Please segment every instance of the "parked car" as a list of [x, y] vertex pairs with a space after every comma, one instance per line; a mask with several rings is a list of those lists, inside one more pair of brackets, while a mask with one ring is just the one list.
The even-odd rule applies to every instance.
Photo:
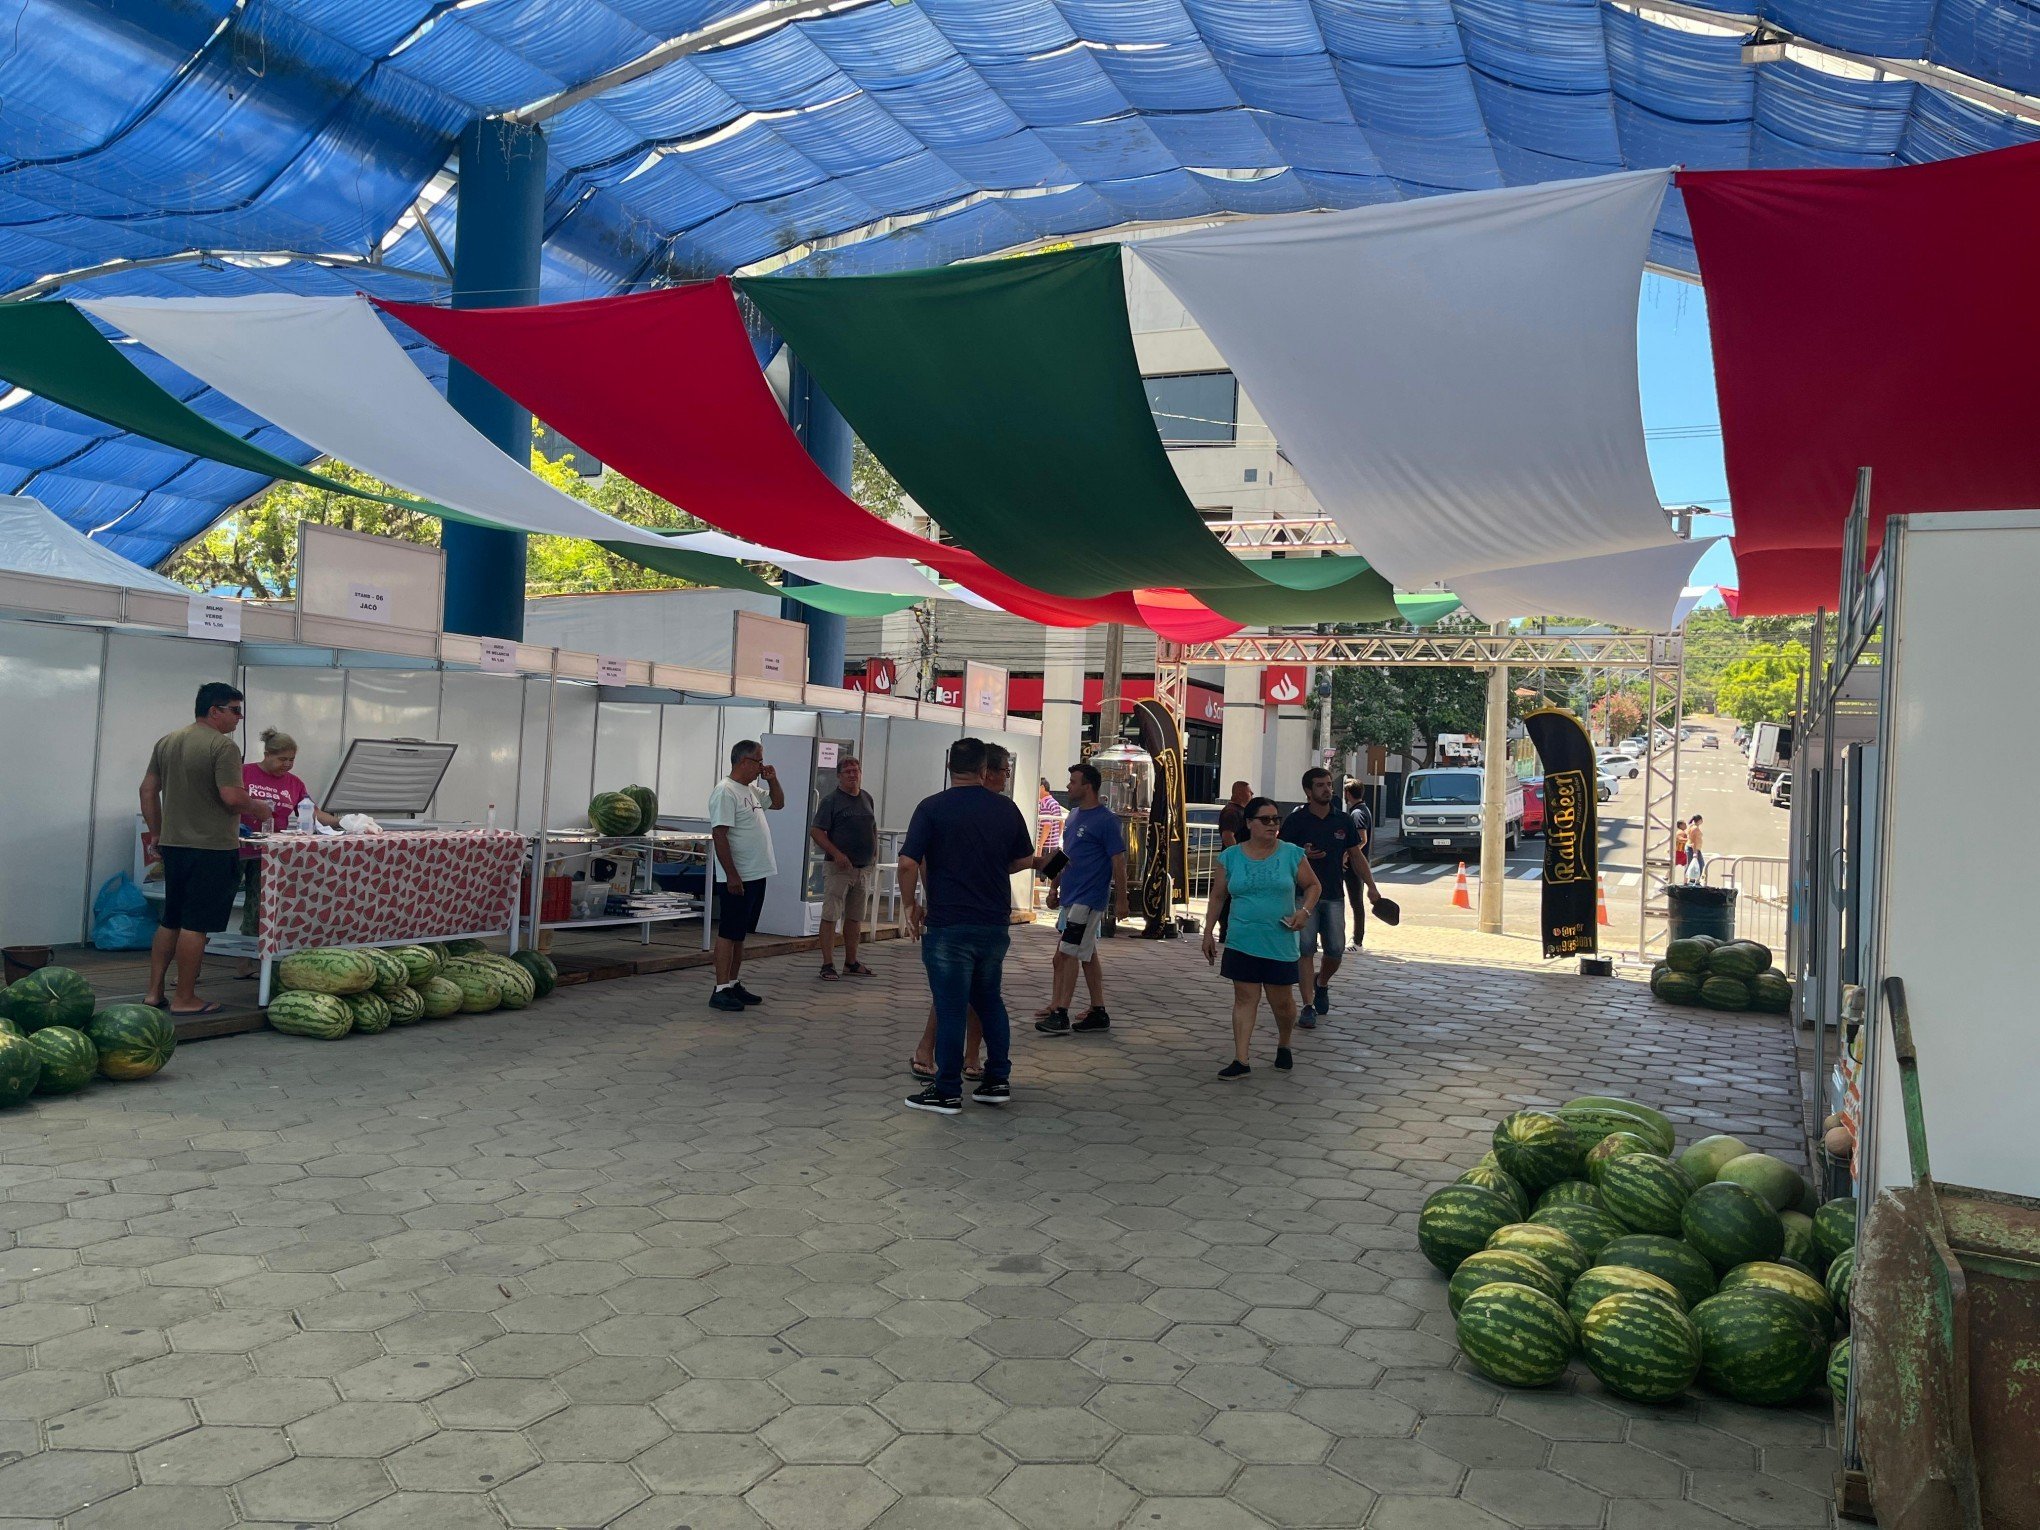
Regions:
[[1616, 750], [1632, 759], [1641, 759], [1646, 751], [1645, 742], [1640, 738], [1633, 737], [1624, 740], [1616, 746]]
[[1791, 799], [1792, 771], [1786, 770], [1779, 775], [1770, 790], [1769, 796], [1772, 806], [1780, 808], [1789, 808]]
[[1612, 779], [1605, 775], [1597, 776], [1597, 802], [1605, 803], [1614, 796], [1616, 788]]
[[1704, 749], [1719, 750], [1721, 746], [1719, 735], [1710, 732], [1702, 736], [1700, 748]]
[[1545, 815], [1543, 799], [1543, 777], [1527, 779], [1523, 784], [1524, 811], [1521, 832], [1526, 837], [1540, 835], [1543, 831]]
[[1617, 749], [1604, 749], [1597, 753], [1597, 763], [1602, 771], [1634, 779], [1640, 775], [1640, 760]]

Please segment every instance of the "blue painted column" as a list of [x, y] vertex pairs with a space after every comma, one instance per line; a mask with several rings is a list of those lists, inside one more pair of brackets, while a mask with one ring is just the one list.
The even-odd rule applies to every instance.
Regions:
[[[484, 118], [469, 125], [458, 142], [459, 182], [452, 303], [455, 308], [511, 306], [538, 302], [546, 179], [546, 147], [537, 127]], [[447, 521], [443, 527], [446, 568], [445, 626], [453, 632], [515, 640], [523, 637], [527, 539], [523, 533]], [[445, 394], [454, 408], [484, 435], [520, 463], [529, 463], [531, 415], [458, 361], [451, 362]]]
[[[795, 359], [792, 363], [789, 394], [789, 422], [812, 460], [846, 495], [851, 491], [854, 435], [847, 422], [823, 392], [811, 373]], [[808, 625], [808, 683], [842, 686], [845, 670], [846, 618], [790, 599], [782, 599], [781, 616]], [[787, 586], [812, 582], [787, 572], [782, 576]]]

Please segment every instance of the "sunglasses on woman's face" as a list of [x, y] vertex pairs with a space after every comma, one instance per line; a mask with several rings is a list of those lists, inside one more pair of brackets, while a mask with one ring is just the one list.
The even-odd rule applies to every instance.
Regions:
[[1280, 821], [1279, 815], [1257, 815], [1249, 821], [1257, 824], [1274, 825], [1279, 825]]

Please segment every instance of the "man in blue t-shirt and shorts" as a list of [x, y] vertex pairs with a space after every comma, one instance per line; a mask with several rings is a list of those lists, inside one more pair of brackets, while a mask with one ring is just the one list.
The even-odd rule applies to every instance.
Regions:
[[[1063, 826], [1061, 848], [1068, 861], [1051, 880], [1049, 907], [1060, 908], [1058, 926], [1061, 936], [1054, 957], [1052, 1012], [1036, 1023], [1036, 1030], [1051, 1035], [1106, 1031], [1111, 1023], [1103, 1002], [1102, 966], [1096, 948], [1108, 905], [1113, 918], [1128, 916], [1127, 843], [1119, 816], [1099, 802], [1102, 774], [1087, 761], [1071, 766], [1069, 781], [1070, 806]], [[1068, 1014], [1080, 968], [1086, 978], [1092, 1006], [1073, 1025]]]
[[1329, 1010], [1329, 982], [1341, 964], [1346, 943], [1346, 881], [1349, 872], [1365, 885], [1370, 901], [1380, 900], [1354, 817], [1334, 804], [1334, 782], [1329, 770], [1315, 766], [1304, 773], [1301, 782], [1306, 801], [1290, 813], [1281, 830], [1281, 840], [1301, 845], [1323, 891], [1320, 900], [1300, 932], [1299, 984], [1302, 1000], [1297, 1023], [1308, 1030]]

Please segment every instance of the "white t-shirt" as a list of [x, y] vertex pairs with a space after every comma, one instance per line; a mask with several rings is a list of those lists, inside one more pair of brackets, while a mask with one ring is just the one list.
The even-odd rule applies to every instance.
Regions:
[[[776, 860], [765, 815], [770, 801], [769, 791], [755, 784], [747, 786], [725, 776], [712, 791], [707, 808], [710, 828], [727, 828], [731, 856], [738, 876], [742, 881], [765, 880], [776, 873]], [[719, 856], [715, 858], [717, 882], [724, 880]]]

